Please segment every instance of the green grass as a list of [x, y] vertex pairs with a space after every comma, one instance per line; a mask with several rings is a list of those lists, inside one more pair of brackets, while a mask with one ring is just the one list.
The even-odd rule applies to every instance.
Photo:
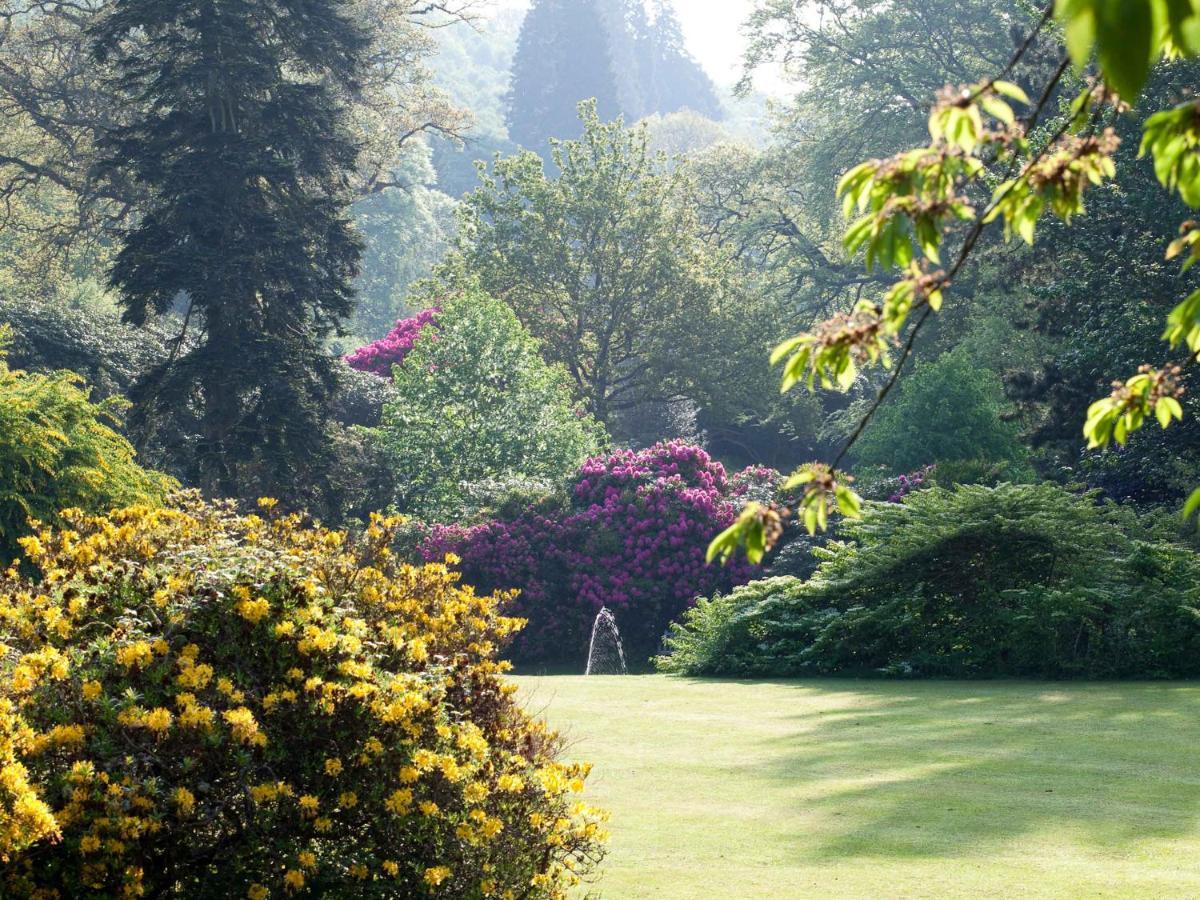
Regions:
[[612, 813], [610, 853], [592, 890], [607, 898], [892, 897], [1200, 897], [1200, 685], [823, 681], [747, 682], [641, 676], [624, 678], [518, 677], [529, 709], [544, 714], [569, 740], [568, 756], [595, 762], [588, 798]]

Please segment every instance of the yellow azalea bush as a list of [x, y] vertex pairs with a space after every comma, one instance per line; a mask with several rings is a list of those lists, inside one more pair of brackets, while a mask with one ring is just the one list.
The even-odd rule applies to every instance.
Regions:
[[99, 518], [68, 510], [58, 530], [43, 529], [22, 542], [34, 575], [13, 567], [0, 577], [0, 896], [16, 898], [153, 896], [272, 897], [556, 897], [585, 877], [602, 855], [605, 816], [580, 800], [587, 767], [558, 761], [558, 737], [522, 711], [493, 654], [522, 623], [499, 613], [504, 596], [478, 596], [444, 565], [405, 566], [389, 550], [398, 522], [376, 516], [361, 537], [304, 526], [296, 516], [246, 515], [187, 496], [171, 509], [133, 507]]

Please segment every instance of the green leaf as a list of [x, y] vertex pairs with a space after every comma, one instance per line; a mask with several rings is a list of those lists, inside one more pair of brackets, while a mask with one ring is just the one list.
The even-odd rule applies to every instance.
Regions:
[[1155, 415], [1161, 427], [1165, 429], [1169, 426], [1172, 420], [1172, 414], [1170, 410], [1165, 404], [1160, 401], [1155, 406]]
[[1159, 406], [1166, 406], [1169, 411], [1170, 415], [1179, 420], [1183, 420], [1183, 409], [1178, 400], [1173, 397], [1166, 396], [1160, 398], [1158, 402]]
[[706, 562], [710, 563], [719, 557], [723, 565], [734, 555], [740, 546], [745, 546], [747, 557], [754, 564], [760, 563], [765, 553], [766, 536], [761, 516], [762, 505], [752, 502], [745, 507], [733, 524], [719, 534], [710, 542], [706, 554]]
[[773, 351], [770, 357], [770, 363], [772, 366], [777, 365], [780, 361], [794, 353], [798, 348], [806, 344], [809, 340], [808, 336], [802, 334], [789, 339], [778, 345]]
[[838, 485], [835, 489], [835, 497], [840, 512], [847, 518], [861, 518], [862, 499], [851, 489], [843, 485]]
[[812, 482], [815, 478], [815, 474], [810, 469], [806, 469], [799, 472], [795, 473], [785, 480], [781, 487], [782, 492], [794, 489], [802, 485]]
[[1001, 99], [986, 95], [980, 98], [980, 103], [984, 110], [994, 118], [1008, 126], [1012, 126], [1015, 122], [1015, 117], [1011, 107]]
[[1176, 48], [1185, 55], [1193, 56], [1200, 52], [1200, 11], [1193, 0], [1165, 0], [1169, 34]]
[[1200, 488], [1196, 488], [1189, 497], [1184, 506], [1182, 515], [1185, 520], [1191, 519], [1200, 509]]
[[992, 87], [995, 92], [1003, 96], [1029, 106], [1030, 101], [1024, 90], [1017, 85], [1008, 81], [999, 80], [992, 82]]
[[1145, 83], [1151, 66], [1160, 52], [1154, 13], [1156, 3], [1106, 0], [1095, 4], [1097, 60], [1106, 81], [1129, 103], [1135, 101]]
[[1096, 19], [1093, 0], [1057, 0], [1055, 11], [1056, 18], [1063, 25], [1065, 43], [1069, 54], [1076, 67], [1081, 69], [1087, 65], [1096, 39]]

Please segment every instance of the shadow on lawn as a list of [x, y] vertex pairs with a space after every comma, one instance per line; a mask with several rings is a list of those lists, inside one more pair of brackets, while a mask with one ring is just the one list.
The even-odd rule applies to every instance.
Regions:
[[811, 860], [851, 855], [891, 857], [961, 856], [964, 852], [998, 850], [1011, 839], [1036, 830], [1052, 835], [1050, 842], [1091, 843], [1123, 855], [1137, 853], [1139, 841], [1195, 834], [1200, 806], [1200, 685], [1071, 683], [823, 682], [764, 682], [778, 692], [820, 690], [827, 701], [821, 709], [790, 716], [783, 702], [773, 735], [764, 741], [771, 761], [757, 763], [744, 773], [767, 790], [782, 792], [819, 820], [819, 827], [786, 837], [791, 855], [798, 849]]

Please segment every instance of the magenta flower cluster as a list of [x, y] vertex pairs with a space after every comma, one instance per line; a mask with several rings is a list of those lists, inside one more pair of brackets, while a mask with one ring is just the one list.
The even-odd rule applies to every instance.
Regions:
[[345, 361], [351, 368], [390, 379], [394, 366], [401, 364], [426, 326], [430, 324], [441, 311], [438, 306], [418, 312], [413, 316], [398, 321], [388, 335], [358, 349], [344, 357]]
[[639, 451], [624, 450], [585, 461], [571, 488], [571, 503], [561, 512], [548, 515], [528, 513], [515, 519], [474, 526], [432, 526], [419, 550], [425, 560], [438, 560], [451, 551], [459, 556], [465, 579], [483, 590], [520, 588], [512, 613], [530, 620], [512, 651], [520, 661], [582, 661], [594, 618], [603, 606], [613, 611], [629, 655], [644, 660], [656, 651], [667, 625], [698, 598], [747, 582], [758, 571], [743, 559], [724, 567], [705, 563], [706, 547], [714, 536], [730, 524], [743, 503], [722, 466], [701, 449], [676, 440]]
[[934, 469], [932, 464], [912, 473], [900, 475], [896, 481], [896, 489], [888, 496], [888, 502], [895, 503], [900, 503], [908, 494], [923, 488], [931, 477]]

